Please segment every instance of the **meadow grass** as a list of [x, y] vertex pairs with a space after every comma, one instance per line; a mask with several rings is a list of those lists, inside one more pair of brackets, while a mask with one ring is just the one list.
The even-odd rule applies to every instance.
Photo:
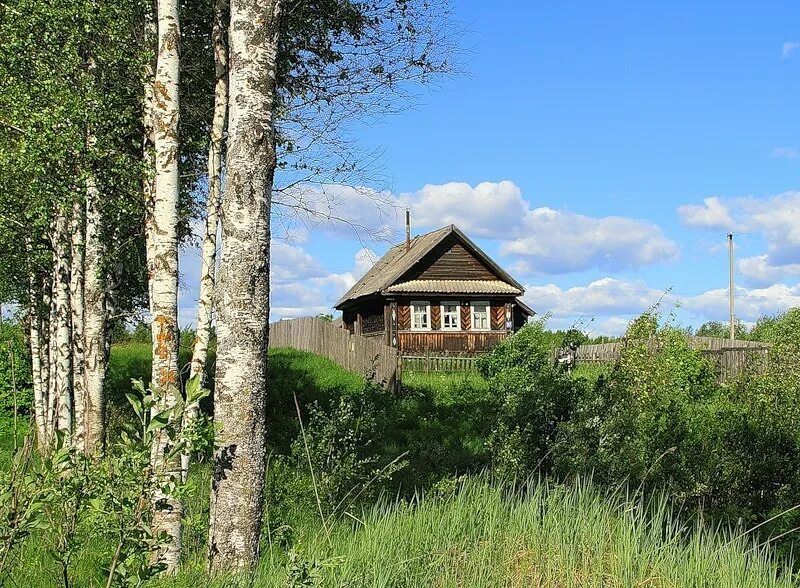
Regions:
[[578, 362], [574, 369], [572, 371], [571, 376], [576, 379], [580, 378], [588, 380], [591, 382], [596, 382], [601, 375], [605, 377], [610, 374], [614, 367], [613, 363], [609, 362], [584, 363]]
[[452, 494], [403, 503], [381, 503], [367, 512], [354, 513], [330, 525], [327, 531], [308, 513], [298, 513], [294, 526], [282, 534], [294, 537], [288, 549], [276, 539], [265, 538], [262, 562], [254, 577], [207, 579], [200, 559], [188, 562], [179, 577], [154, 582], [159, 588], [175, 588], [252, 586], [262, 588], [293, 586], [358, 587], [633, 587], [702, 587], [765, 588], [797, 586], [788, 570], [771, 561], [769, 552], [752, 545], [745, 536], [738, 538], [697, 525], [692, 529], [679, 524], [664, 499], [654, 499], [646, 503], [616, 495], [606, 495], [585, 482], [566, 486], [535, 482], [519, 493], [507, 492], [480, 476], [462, 482]]
[[438, 372], [431, 372], [404, 370], [402, 377], [402, 383], [405, 388], [416, 389], [425, 389], [441, 395], [458, 388], [469, 387], [479, 392], [488, 392], [489, 386], [485, 379], [476, 371]]
[[[600, 490], [585, 482], [567, 486], [533, 481], [522, 490], [511, 491], [479, 474], [436, 486], [438, 491], [410, 501], [385, 498], [373, 506], [351, 511], [323, 525], [314, 512], [299, 504], [274, 514], [270, 496], [266, 496], [266, 518], [260, 567], [252, 577], [207, 577], [205, 567], [210, 473], [208, 464], [194, 465], [185, 503], [184, 560], [179, 576], [149, 581], [150, 588], [213, 588], [321, 586], [328, 587], [611, 587], [717, 587], [799, 587], [787, 566], [774, 560], [768, 547], [758, 547], [745, 537], [697, 524], [685, 525], [686, 518], [672, 512], [667, 499], [642, 500]], [[486, 411], [481, 408], [491, 390], [477, 373], [432, 374], [409, 372], [406, 376], [394, 423], [398, 446], [418, 445], [445, 452], [448, 463], [458, 462], [458, 452], [478, 454]], [[362, 390], [365, 378], [345, 371], [329, 360], [293, 349], [270, 350], [272, 403], [285, 405], [296, 392], [306, 402], [323, 401]], [[50, 539], [46, 531], [28, 539], [19, 553], [11, 586], [62, 587], [60, 567], [48, 553]], [[81, 544], [69, 567], [73, 587], [104, 586], [104, 567], [110, 559], [111, 539], [96, 535], [89, 519], [80, 530]], [[130, 389], [130, 377], [147, 378], [150, 362], [149, 345], [132, 343], [112, 348], [109, 382], [112, 399]], [[286, 415], [273, 415], [273, 424], [289, 429], [294, 417], [290, 410]], [[411, 462], [409, 469], [429, 467], [434, 455], [419, 451], [421, 463]], [[602, 372], [582, 373], [576, 369], [575, 377], [596, 377]]]

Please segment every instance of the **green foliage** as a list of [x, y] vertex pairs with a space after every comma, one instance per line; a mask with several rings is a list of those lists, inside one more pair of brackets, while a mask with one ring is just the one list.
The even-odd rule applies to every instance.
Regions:
[[544, 328], [544, 319], [525, 325], [515, 336], [508, 338], [479, 360], [478, 369], [487, 381], [492, 397], [496, 403], [492, 408], [496, 424], [487, 442], [492, 454], [494, 471], [500, 476], [525, 477], [527, 473], [540, 467], [549, 471], [551, 456], [560, 423], [569, 419], [582, 390], [582, 381], [571, 378], [555, 364], [549, 337]]
[[[730, 334], [730, 328], [728, 323], [723, 323], [719, 321], [708, 321], [700, 326], [694, 335], [705, 337], [729, 338]], [[734, 326], [734, 332], [736, 339], [747, 339], [752, 338], [757, 341], [748, 331], [747, 326], [740, 320], [738, 320]]]
[[[109, 446], [105, 455], [95, 458], [79, 453], [75, 447], [64, 444], [63, 436], [59, 435], [56, 446], [51, 453], [36, 458], [32, 450], [33, 434], [29, 434], [22, 448], [15, 454], [11, 468], [3, 473], [0, 503], [0, 580], [11, 576], [19, 583], [24, 576], [27, 563], [23, 544], [36, 532], [37, 548], [43, 549], [65, 587], [75, 584], [75, 561], [96, 541], [111, 546], [111, 550], [98, 554], [103, 562], [93, 568], [92, 582], [115, 586], [139, 586], [164, 568], [151, 555], [169, 539], [166, 534], [154, 535], [151, 530], [153, 509], [161, 508], [154, 499], [158, 492], [183, 492], [180, 479], [152, 465], [151, 449], [155, 435], [166, 436], [167, 455], [165, 461], [181, 452], [190, 441], [182, 434], [180, 425], [184, 415], [184, 402], [180, 399], [173, 408], [154, 414], [155, 394], [140, 381], [134, 381], [134, 390], [126, 395], [136, 416]], [[197, 401], [210, 393], [195, 380], [187, 386], [188, 401]]]
[[287, 586], [366, 587], [436, 587], [559, 586], [569, 587], [642, 586], [661, 588], [712, 586], [746, 588], [788, 588], [797, 586], [789, 570], [773, 561], [768, 550], [758, 547], [748, 538], [708, 529], [699, 524], [686, 526], [663, 497], [644, 502], [582, 482], [568, 485], [553, 485], [531, 481], [515, 492], [476, 477], [457, 483], [454, 493], [415, 501], [383, 501], [360, 515], [360, 522], [345, 520], [331, 524], [326, 531], [317, 517], [295, 515], [291, 547], [275, 542], [265, 546], [263, 561], [254, 576], [207, 578], [199, 563], [173, 578], [160, 579], [158, 588], [222, 587], [282, 588]]
[[32, 378], [29, 349], [20, 323], [0, 320], [0, 415], [13, 415], [15, 406], [20, 414], [27, 414], [32, 402]]
[[333, 516], [345, 511], [354, 503], [373, 500], [396, 471], [406, 464], [400, 460], [402, 455], [391, 461], [382, 455], [381, 447], [388, 409], [390, 404], [387, 393], [380, 387], [368, 382], [360, 393], [342, 398], [327, 412], [318, 405], [312, 405], [309, 410], [309, 420], [304, 433], [292, 445], [292, 457], [300, 470], [306, 463], [314, 475], [317, 492], [326, 512], [326, 516]]

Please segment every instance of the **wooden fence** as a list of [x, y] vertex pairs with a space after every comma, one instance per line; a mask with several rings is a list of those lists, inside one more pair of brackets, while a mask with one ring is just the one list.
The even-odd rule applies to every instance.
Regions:
[[439, 355], [432, 355], [428, 353], [423, 355], [401, 355], [402, 369], [406, 370], [428, 372], [453, 372], [470, 371], [475, 369], [476, 362], [479, 356]]
[[346, 369], [367, 376], [374, 376], [374, 380], [390, 389], [394, 389], [398, 382], [398, 353], [396, 349], [386, 345], [378, 338], [368, 338], [358, 335], [351, 335], [347, 330], [328, 321], [311, 317], [281, 321], [271, 324], [269, 344], [271, 348], [289, 347], [309, 352], [326, 357]]
[[[731, 379], [743, 372], [748, 366], [756, 365], [760, 367], [764, 366], [768, 357], [769, 345], [765, 343], [760, 342], [709, 337], [688, 337], [690, 347], [701, 352], [712, 360], [717, 366], [719, 380], [723, 381]], [[620, 357], [625, 341], [581, 346], [577, 349], [575, 356], [576, 365], [583, 363], [613, 363]], [[658, 343], [654, 339], [653, 346]]]

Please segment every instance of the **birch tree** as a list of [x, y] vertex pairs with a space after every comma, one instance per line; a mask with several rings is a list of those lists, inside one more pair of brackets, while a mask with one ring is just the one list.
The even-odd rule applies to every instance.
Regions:
[[[201, 270], [195, 339], [193, 343], [190, 370], [190, 378], [199, 378], [204, 381], [213, 314], [213, 302], [217, 256], [217, 235], [219, 228], [219, 208], [221, 200], [223, 160], [223, 137], [226, 126], [228, 99], [228, 49], [226, 41], [227, 32], [226, 23], [228, 4], [227, 0], [215, 0], [214, 5], [211, 44], [214, 55], [214, 72], [215, 76], [213, 117], [210, 129], [207, 166], [208, 188], [203, 236], [201, 248]], [[185, 482], [188, 471], [190, 454], [187, 450], [182, 457], [182, 476]], [[196, 419], [199, 412], [199, 405], [193, 404], [187, 408], [187, 420]]]
[[51, 382], [50, 391], [56, 429], [62, 432], [68, 440], [71, 433], [72, 425], [72, 340], [70, 298], [70, 263], [68, 223], [67, 214], [62, 205], [57, 207], [53, 232], [53, 295], [51, 315], [51, 346], [53, 350], [51, 357]]
[[[152, 89], [152, 113], [154, 164], [154, 188], [148, 207], [146, 229], [153, 357], [151, 383], [158, 399], [153, 412], [158, 413], [174, 407], [179, 394], [178, 365], [178, 335], [177, 312], [178, 272], [179, 146], [179, 74], [180, 70], [179, 49], [180, 36], [178, 2], [174, 0], [157, 0], [157, 60]], [[161, 483], [162, 490], [156, 493], [153, 518], [154, 533], [166, 533], [171, 539], [157, 556], [171, 574], [176, 570], [180, 558], [182, 505], [178, 497], [162, 489], [170, 487], [170, 481], [180, 477], [180, 459], [170, 458], [170, 463], [164, 463], [171, 449], [166, 435], [155, 435], [151, 457], [153, 470], [164, 478]]]
[[[70, 228], [70, 254], [71, 254], [69, 291], [70, 295], [72, 364], [72, 399], [74, 410], [73, 442], [80, 451], [85, 450], [85, 385], [86, 381], [84, 347], [84, 327], [85, 237], [85, 208], [82, 199], [76, 198], [72, 206]], [[90, 178], [86, 178], [88, 192], [88, 185], [94, 181]]]
[[[230, 7], [229, 109], [225, 191], [222, 207], [223, 248], [217, 287], [217, 359], [214, 416], [218, 430], [212, 477], [211, 512], [209, 536], [209, 565], [212, 572], [253, 566], [257, 562], [263, 498], [266, 364], [268, 346], [270, 211], [279, 146], [286, 155], [300, 150], [310, 154], [336, 123], [381, 107], [392, 109], [396, 104], [381, 106], [387, 95], [401, 96], [406, 83], [449, 70], [448, 62], [439, 59], [438, 34], [432, 14], [436, 7], [428, 1], [372, 0], [361, 3], [318, 0], [299, 2], [232, 0]], [[301, 156], [294, 171], [298, 173], [291, 181], [301, 182], [312, 167]], [[313, 126], [313, 120], [320, 132], [310, 137], [302, 133]], [[319, 168], [335, 174], [327, 159]], [[277, 134], [278, 122], [292, 120], [298, 125], [285, 124]]]
[[214, 460], [209, 538], [209, 565], [213, 572], [254, 566], [257, 561], [263, 508], [266, 365], [269, 310], [269, 271], [270, 203], [276, 159], [274, 124], [275, 90], [281, 4], [279, 0], [232, 0], [230, 4], [229, 40], [230, 44], [229, 89], [232, 98], [229, 109], [226, 167], [226, 188], [222, 211], [223, 249], [220, 267], [217, 322], [218, 348], [215, 387], [215, 420], [220, 426]]

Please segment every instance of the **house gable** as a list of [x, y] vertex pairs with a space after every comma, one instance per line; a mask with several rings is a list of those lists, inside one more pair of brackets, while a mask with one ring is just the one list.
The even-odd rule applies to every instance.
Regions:
[[501, 276], [480, 259], [467, 247], [460, 240], [455, 233], [451, 233], [437, 244], [408, 271], [395, 282], [405, 282], [411, 280], [448, 280], [452, 279], [465, 280], [505, 280]]

